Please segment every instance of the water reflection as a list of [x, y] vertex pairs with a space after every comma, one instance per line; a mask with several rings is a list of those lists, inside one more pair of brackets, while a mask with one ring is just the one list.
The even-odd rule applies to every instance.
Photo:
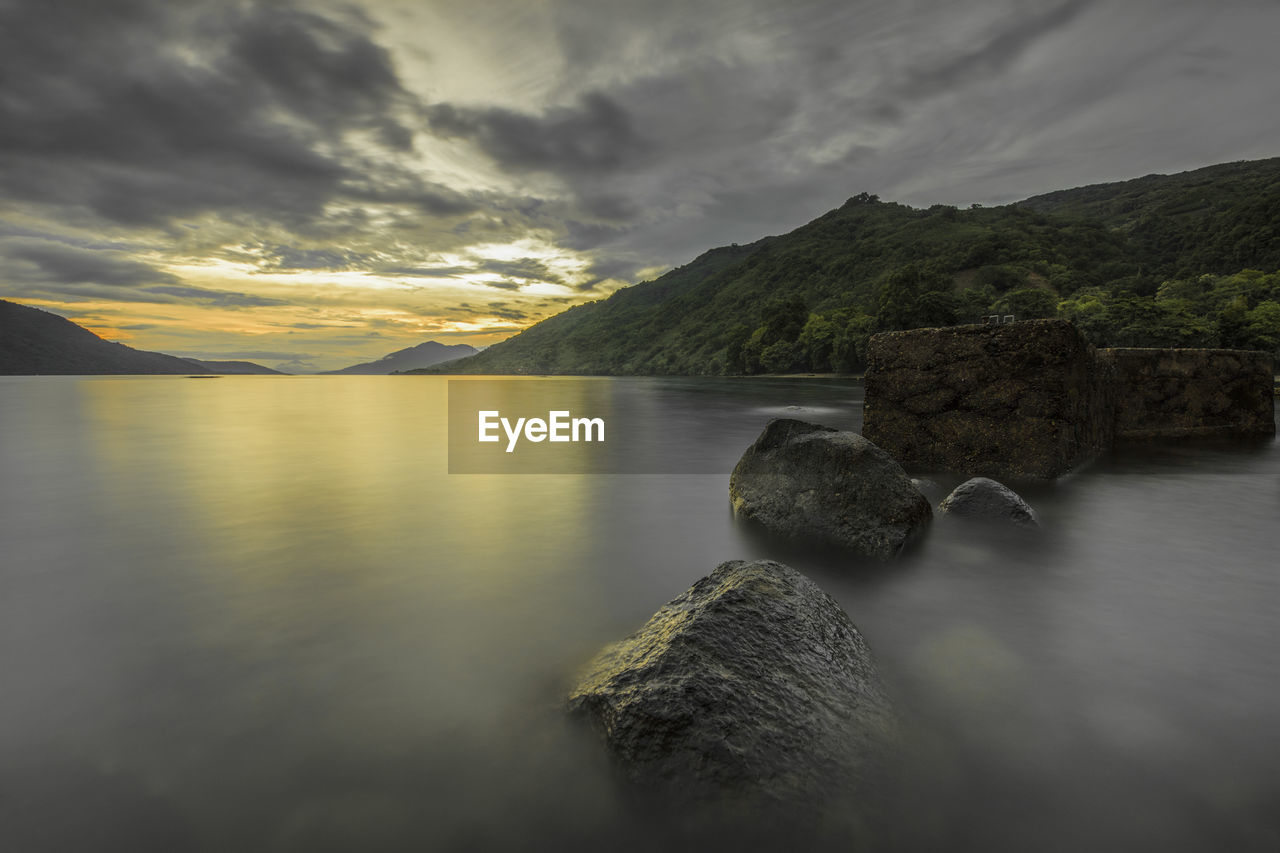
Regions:
[[[623, 808], [599, 752], [562, 726], [555, 701], [573, 667], [727, 558], [784, 557], [839, 599], [870, 640], [908, 721], [910, 757], [901, 781], [900, 849], [1273, 849], [1280, 760], [1280, 692], [1274, 678], [1280, 454], [1275, 444], [1124, 449], [1055, 484], [1019, 487], [1043, 519], [1043, 531], [994, 532], [940, 519], [902, 561], [876, 568], [835, 554], [785, 546], [738, 527], [727, 510], [727, 472], [770, 417], [788, 414], [847, 428], [860, 424], [860, 387], [848, 382], [749, 380], [607, 380], [601, 385], [638, 419], [631, 428], [664, 433], [670, 453], [699, 461], [701, 474], [448, 476], [445, 379], [386, 377], [228, 377], [218, 381], [45, 378], [0, 380], [0, 674], [0, 845], [6, 849], [127, 850], [499, 849], [681, 846], [678, 830]], [[959, 480], [934, 473], [941, 491]]]

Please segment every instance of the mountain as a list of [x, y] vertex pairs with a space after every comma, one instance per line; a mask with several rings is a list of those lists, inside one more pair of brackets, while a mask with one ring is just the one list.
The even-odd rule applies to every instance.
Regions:
[[1222, 273], [1249, 267], [1271, 270], [1280, 269], [1280, 158], [1215, 165], [1174, 175], [1151, 175], [1123, 182], [1094, 185], [1035, 196], [1018, 204], [1028, 209], [1097, 221], [1109, 228], [1123, 232], [1134, 251], [1149, 265], [1148, 273], [1180, 278], [1202, 272]]
[[446, 345], [431, 340], [415, 346], [393, 352], [376, 361], [353, 365], [339, 370], [325, 371], [326, 374], [382, 375], [423, 368], [451, 360], [473, 355], [479, 352], [476, 348], [464, 344]]
[[282, 371], [270, 368], [248, 361], [217, 361], [205, 360], [182, 356], [182, 360], [205, 369], [214, 373], [232, 375], [288, 375]]
[[867, 339], [876, 331], [968, 322], [996, 313], [1027, 317], [1063, 316], [1073, 320], [1098, 345], [1280, 347], [1280, 160], [1276, 158], [1060, 191], [999, 207], [960, 209], [942, 204], [919, 210], [863, 194], [788, 234], [710, 251], [653, 281], [618, 290], [607, 299], [571, 308], [467, 359], [418, 372], [443, 373], [650, 374], [728, 374], [862, 369]]
[[159, 353], [136, 350], [122, 344], [106, 341], [84, 328], [55, 314], [0, 299], [0, 374], [12, 375], [67, 374], [209, 374], [215, 372], [199, 364], [194, 364], [183, 359]]

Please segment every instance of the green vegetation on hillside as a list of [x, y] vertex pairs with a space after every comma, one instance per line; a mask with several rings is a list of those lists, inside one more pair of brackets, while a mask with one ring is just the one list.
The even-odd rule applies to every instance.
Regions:
[[448, 372], [604, 374], [727, 374], [858, 370], [864, 365], [867, 339], [877, 331], [972, 322], [987, 314], [1014, 314], [1020, 318], [1061, 316], [1074, 321], [1097, 345], [1246, 347], [1280, 351], [1280, 272], [1280, 255], [1280, 158], [1051, 193], [1011, 206], [962, 209], [941, 205], [918, 210], [863, 194], [789, 234], [711, 251], [654, 281], [622, 289], [609, 298], [573, 308], [479, 354], [448, 365]]

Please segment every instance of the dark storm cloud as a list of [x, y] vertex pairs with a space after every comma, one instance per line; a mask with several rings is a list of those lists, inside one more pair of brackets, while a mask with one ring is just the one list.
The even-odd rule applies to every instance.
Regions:
[[90, 284], [30, 284], [21, 286], [21, 296], [41, 298], [69, 304], [104, 301], [144, 304], [173, 304], [180, 301], [173, 297], [161, 294], [151, 293], [146, 290], [133, 287], [121, 287]]
[[[587, 293], [608, 278], [630, 279], [640, 269], [686, 261], [710, 247], [788, 231], [863, 190], [914, 203], [1011, 200], [1054, 185], [1033, 182], [1074, 160], [1077, 174], [1083, 172], [1082, 141], [1092, 149], [1134, 119], [1104, 106], [1119, 84], [1185, 49], [1221, 62], [1223, 50], [1190, 47], [1207, 4], [1179, 3], [1166, 6], [1176, 23], [1165, 23], [1155, 3], [1140, 3], [1130, 12], [1084, 0], [982, 1], [940, 5], [925, 15], [890, 2], [705, 2], [694, 16], [681, 3], [632, 4], [559, 0], [551, 4], [566, 67], [564, 106], [521, 114], [513, 139], [537, 139], [562, 116], [583, 110], [573, 94], [575, 80], [593, 80], [589, 92], [610, 102], [643, 135], [643, 155], [595, 175], [571, 157], [525, 156], [493, 141], [491, 114], [511, 120], [509, 111], [467, 110], [457, 129], [514, 173], [536, 166], [559, 176], [572, 198], [571, 208], [555, 210], [564, 246], [593, 254], [597, 265], [581, 288]], [[1174, 88], [1155, 79], [1150, 91]], [[1131, 112], [1143, 102], [1130, 98]]]
[[231, 253], [233, 257], [255, 263], [262, 268], [273, 271], [286, 270], [317, 270], [338, 271], [364, 268], [373, 258], [372, 254], [340, 249], [306, 249], [285, 245], [267, 246], [246, 246], [242, 252]]
[[157, 286], [145, 288], [147, 293], [170, 297], [179, 302], [226, 308], [257, 307], [290, 304], [285, 300], [236, 292], [218, 291], [188, 286]]
[[11, 281], [54, 284], [93, 284], [117, 287], [130, 287], [148, 284], [170, 284], [178, 282], [178, 278], [151, 265], [130, 258], [117, 251], [100, 251], [37, 238], [14, 237], [0, 240], [0, 256], [8, 261], [4, 275]]
[[584, 187], [580, 187], [578, 195], [578, 209], [595, 219], [615, 223], [626, 223], [640, 218], [643, 214], [643, 210], [634, 199], [613, 193], [600, 191], [596, 185], [588, 184]]
[[615, 223], [607, 223], [569, 219], [563, 225], [565, 234], [562, 240], [563, 244], [578, 251], [589, 250], [619, 239], [631, 233], [631, 229]]
[[640, 271], [652, 266], [652, 262], [637, 259], [633, 253], [619, 251], [614, 253], [604, 253], [595, 260], [587, 270], [587, 278], [575, 285], [575, 290], [585, 294], [598, 292], [605, 283], [618, 281], [633, 283], [637, 282]]
[[434, 213], [463, 209], [455, 194], [393, 169], [375, 186], [366, 180], [360, 154], [347, 147], [344, 134], [364, 130], [390, 152], [407, 148], [412, 136], [398, 117], [412, 107], [385, 49], [371, 39], [368, 22], [355, 12], [326, 16], [291, 2], [269, 3], [53, 0], [37, 3], [0, 3], [0, 153], [0, 188], [13, 198], [89, 211], [117, 223], [155, 225], [206, 211], [262, 215], [288, 223], [307, 222], [335, 197], [405, 200]]
[[522, 279], [552, 283], [562, 283], [561, 277], [555, 273], [543, 262], [534, 258], [523, 258], [509, 261], [495, 260], [482, 260], [477, 263], [476, 269], [481, 272], [498, 274], [510, 278]]
[[563, 278], [548, 267], [546, 263], [536, 258], [527, 257], [513, 260], [477, 259], [469, 264], [433, 267], [401, 266], [384, 266], [376, 268], [382, 274], [429, 278], [464, 278], [481, 274], [495, 274], [505, 277], [503, 282], [484, 282], [492, 286], [515, 290], [531, 280], [558, 284], [563, 283]]
[[488, 302], [483, 312], [492, 316], [517, 322], [528, 320], [532, 317], [528, 312], [518, 309], [509, 307], [508, 302]]
[[970, 85], [976, 81], [1002, 74], [1036, 42], [1072, 21], [1095, 0], [1068, 0], [1044, 10], [1019, 18], [1012, 18], [1003, 26], [987, 36], [984, 42], [976, 47], [945, 58], [940, 62], [925, 64], [914, 70], [900, 83], [894, 87], [896, 95], [907, 98], [926, 97]]
[[465, 139], [474, 143], [503, 167], [519, 171], [548, 171], [558, 174], [599, 174], [639, 166], [650, 146], [638, 132], [628, 112], [610, 97], [600, 92], [587, 92], [574, 105], [554, 107], [542, 114], [523, 113], [504, 108], [470, 108], [441, 103], [428, 107], [426, 112], [432, 131], [443, 137]]
[[348, 179], [343, 186], [344, 195], [353, 200], [384, 204], [396, 204], [408, 206], [428, 215], [446, 217], [464, 214], [480, 209], [480, 204], [475, 199], [440, 186], [426, 186], [406, 173], [371, 164], [369, 168]]
[[213, 290], [185, 285], [179, 277], [146, 263], [130, 258], [123, 251], [85, 248], [45, 239], [26, 237], [0, 238], [0, 261], [3, 265], [3, 280], [26, 295], [41, 295], [63, 301], [77, 302], [96, 299], [140, 303], [188, 304], [228, 308], [255, 307], [286, 304], [284, 300], [238, 292]]
[[388, 266], [379, 268], [379, 272], [389, 275], [396, 275], [412, 277], [433, 278], [455, 278], [475, 271], [472, 267], [462, 266], [420, 267], [412, 266]]

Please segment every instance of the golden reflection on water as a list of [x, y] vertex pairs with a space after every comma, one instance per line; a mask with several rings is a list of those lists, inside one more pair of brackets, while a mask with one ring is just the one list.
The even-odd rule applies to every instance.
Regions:
[[[515, 676], [529, 635], [572, 643], [576, 634], [550, 625], [552, 611], [529, 605], [583, 565], [575, 555], [592, 549], [592, 531], [580, 522], [598, 484], [583, 476], [449, 476], [447, 472], [446, 381], [421, 377], [228, 377], [202, 383], [180, 379], [88, 380], [81, 384], [95, 479], [113, 487], [95, 492], [109, 531], [107, 560], [138, 565], [159, 581], [182, 577], [185, 631], [194, 645], [243, 661], [287, 659], [299, 679], [288, 689], [256, 679], [239, 684], [256, 710], [296, 702], [291, 689], [323, 691], [335, 680], [384, 697], [373, 719], [344, 717], [333, 726], [358, 725], [375, 739], [404, 729], [411, 708], [431, 719], [474, 713], [480, 695], [495, 709], [513, 700], [506, 678]], [[476, 667], [492, 656], [499, 664]]]
[[[530, 543], [529, 524], [584, 535], [575, 524], [591, 491], [588, 479], [570, 476], [508, 478], [447, 475], [447, 389], [443, 380], [419, 377], [225, 377], [214, 382], [89, 380], [84, 383], [85, 407], [95, 426], [87, 433], [95, 446], [89, 455], [104, 481], [130, 486], [103, 499], [140, 501], [154, 522], [180, 529], [222, 565], [239, 565], [249, 576], [290, 563], [270, 556], [305, 544], [322, 544], [352, 558], [350, 570], [360, 569], [360, 558], [397, 549], [429, 566], [435, 556], [462, 548], [476, 556], [468, 574], [485, 574], [506, 567], [514, 574]], [[266, 560], [236, 563], [255, 555]]]

